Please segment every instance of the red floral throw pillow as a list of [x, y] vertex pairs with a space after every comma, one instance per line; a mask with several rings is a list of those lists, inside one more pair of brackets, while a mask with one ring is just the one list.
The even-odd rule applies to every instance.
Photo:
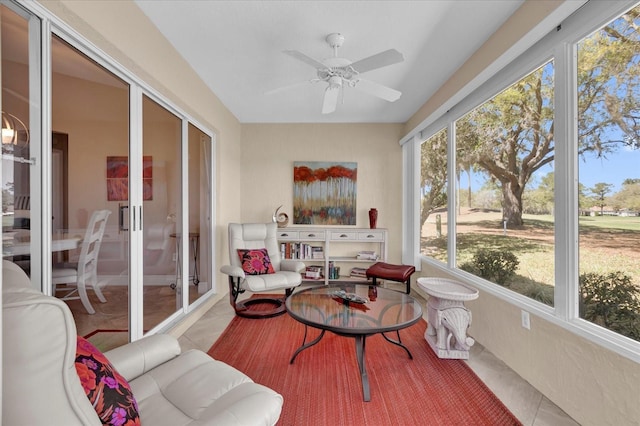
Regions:
[[273, 274], [275, 271], [269, 257], [266, 249], [239, 249], [237, 250], [242, 266], [242, 268], [247, 275]]
[[86, 394], [101, 420], [103, 425], [124, 426], [140, 426], [140, 421], [137, 403], [133, 395], [129, 384], [114, 368], [103, 353], [85, 339], [77, 336], [77, 349], [75, 363], [75, 367]]

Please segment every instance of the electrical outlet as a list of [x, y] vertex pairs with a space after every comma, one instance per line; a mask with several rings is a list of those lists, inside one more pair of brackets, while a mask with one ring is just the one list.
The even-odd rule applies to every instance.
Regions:
[[177, 260], [177, 253], [173, 253], [173, 259], [172, 259], [175, 263]]
[[522, 310], [521, 313], [521, 317], [522, 327], [528, 330], [530, 330], [530, 316], [529, 312]]

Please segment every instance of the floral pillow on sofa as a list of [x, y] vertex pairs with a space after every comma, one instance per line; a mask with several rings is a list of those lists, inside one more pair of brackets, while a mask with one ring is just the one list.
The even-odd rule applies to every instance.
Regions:
[[237, 249], [243, 271], [248, 275], [252, 275], [273, 274], [275, 271], [271, 262], [266, 248], [260, 249]]
[[125, 426], [140, 426], [140, 421], [137, 403], [133, 395], [129, 383], [115, 369], [103, 353], [85, 339], [78, 335], [75, 366], [82, 385], [89, 400], [104, 425]]

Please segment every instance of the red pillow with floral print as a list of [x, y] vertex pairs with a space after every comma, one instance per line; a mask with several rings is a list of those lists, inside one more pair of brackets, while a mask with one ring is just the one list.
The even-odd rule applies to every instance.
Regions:
[[237, 250], [242, 266], [243, 271], [248, 275], [274, 274], [275, 271], [268, 255], [267, 249], [239, 249]]
[[128, 426], [140, 426], [140, 421], [137, 403], [133, 395], [129, 383], [115, 369], [103, 353], [88, 341], [78, 335], [75, 367], [88, 399], [96, 411], [103, 425]]

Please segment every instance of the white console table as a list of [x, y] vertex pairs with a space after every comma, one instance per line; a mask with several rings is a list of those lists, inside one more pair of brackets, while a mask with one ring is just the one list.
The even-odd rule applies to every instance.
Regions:
[[[291, 227], [279, 228], [277, 233], [280, 244], [299, 243], [314, 247], [322, 247], [322, 258], [314, 258], [307, 253], [298, 254], [296, 258], [303, 261], [307, 266], [316, 265], [322, 266], [324, 270], [324, 278], [311, 280], [307, 279], [303, 276], [304, 281], [323, 281], [326, 286], [331, 280], [328, 275], [330, 261], [337, 265], [342, 265], [340, 277], [335, 279], [341, 281], [352, 280], [349, 276], [350, 271], [349, 264], [361, 264], [367, 267], [377, 261], [386, 261], [387, 255], [387, 229], [381, 229], [334, 227], [308, 227]], [[365, 260], [357, 259], [357, 253], [362, 250], [376, 251], [379, 256], [377, 260]], [[363, 277], [362, 282], [367, 280]]]

